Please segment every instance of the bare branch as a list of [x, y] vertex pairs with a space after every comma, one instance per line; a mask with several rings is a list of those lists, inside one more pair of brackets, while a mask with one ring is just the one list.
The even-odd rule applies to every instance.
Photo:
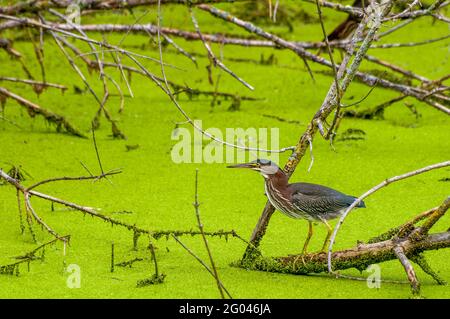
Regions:
[[222, 299], [225, 299], [224, 293], [222, 288], [215, 263], [207, 240], [204, 234], [203, 224], [202, 224], [199, 211], [199, 207], [200, 205], [198, 201], [198, 169], [196, 169], [195, 180], [195, 200], [193, 204], [195, 210], [197, 222], [200, 231], [202, 235], [202, 238], [206, 248], [213, 271], [214, 277], [216, 280], [219, 291]]
[[[321, 0], [320, 5], [324, 7], [334, 9], [338, 11], [344, 12], [358, 17], [362, 17], [364, 11], [360, 8], [354, 7], [348, 5], [344, 5], [339, 3]], [[315, 0], [303, 0], [304, 2], [315, 3]]]
[[197, 21], [191, 8], [189, 8], [191, 16], [192, 21], [197, 32], [207, 51], [210, 58], [214, 63], [214, 65], [216, 65], [236, 79], [240, 82], [245, 86], [251, 90], [254, 90], [253, 86], [252, 86], [238, 76], [232, 71], [223, 64], [214, 54], [211, 48], [207, 42], [205, 41], [201, 32]]
[[411, 47], [429, 44], [444, 40], [450, 38], [450, 35], [446, 35], [436, 38], [428, 39], [421, 41], [416, 42], [398, 43], [394, 43], [378, 44], [371, 45], [371, 48], [381, 49], [392, 48], [407, 47]]
[[[172, 40], [171, 38], [163, 33], [161, 33], [161, 34], [165, 40], [166, 41], [172, 45], [175, 49], [192, 61], [195, 65], [196, 66], [198, 66], [196, 59], [196, 58], [186, 51]], [[161, 29], [162, 28], [158, 29], [161, 30]]]
[[43, 180], [30, 186], [26, 188], [26, 191], [29, 191], [37, 187], [51, 182], [62, 181], [71, 181], [92, 180], [99, 180], [107, 176], [109, 176], [119, 174], [123, 171], [119, 170], [115, 170], [108, 172], [100, 174], [102, 175], [92, 176], [87, 176], [69, 177], [63, 176], [65, 177], [59, 177]]
[[414, 295], [418, 295], [420, 292], [420, 284], [416, 276], [414, 269], [405, 254], [404, 250], [401, 246], [397, 246], [392, 249], [404, 268], [408, 278], [411, 284], [412, 291]]
[[[175, 240], [178, 243], [192, 256], [214, 277], [214, 273], [206, 263], [202, 260], [190, 249], [183, 243], [182, 243], [176, 235], [172, 234], [172, 236]], [[228, 296], [231, 300], [232, 298], [232, 297], [225, 287], [221, 281], [219, 281], [220, 286]]]
[[[63, 9], [68, 7], [72, 2], [72, 0], [60, 0], [56, 1], [40, 0], [35, 0], [31, 1], [22, 1], [10, 6], [0, 6], [0, 13], [14, 15], [22, 13], [29, 13], [43, 11], [51, 8], [58, 9]], [[91, 0], [79, 0], [78, 3], [82, 11], [87, 10], [91, 12], [102, 10], [125, 9], [131, 9], [139, 6], [158, 5], [158, 0], [109, 0], [105, 1]], [[232, 3], [242, 1], [249, 1], [247, 0], [162, 0], [160, 4], [170, 4], [195, 5], [205, 3]]]
[[442, 204], [442, 205], [437, 208], [430, 216], [421, 228], [420, 231], [421, 234], [427, 234], [429, 231], [434, 225], [446, 212], [450, 207], [450, 197], [448, 197]]
[[0, 86], [0, 95], [3, 95], [4, 97], [11, 98], [15, 100], [22, 106], [26, 108], [30, 116], [33, 117], [37, 114], [42, 116], [48, 121], [55, 124], [57, 126], [57, 130], [60, 130], [62, 126], [69, 134], [80, 137], [85, 137], [85, 135], [75, 128], [66, 118], [62, 116], [47, 110], [28, 100]]

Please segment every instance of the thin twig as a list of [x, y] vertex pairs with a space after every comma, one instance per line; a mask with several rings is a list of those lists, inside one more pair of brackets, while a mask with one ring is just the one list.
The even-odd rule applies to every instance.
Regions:
[[171, 38], [163, 33], [161, 33], [162, 37], [169, 43], [178, 51], [189, 59], [194, 63], [197, 68], [198, 66], [198, 64], [195, 57], [193, 55], [186, 51], [172, 40]]
[[398, 48], [403, 47], [412, 47], [424, 45], [433, 43], [441, 41], [450, 38], [450, 35], [447, 35], [439, 37], [425, 40], [421, 41], [413, 42], [399, 43], [395, 43], [377, 44], [371, 45], [371, 48], [376, 49]]
[[192, 8], [189, 8], [190, 13], [193, 24], [204, 46], [207, 51], [209, 56], [212, 60], [214, 63], [214, 65], [216, 65], [227, 73], [229, 74], [240, 82], [245, 86], [251, 90], [254, 90], [253, 86], [252, 86], [238, 76], [221, 62], [214, 54], [211, 48], [208, 43], [204, 39], [199, 27], [198, 23], [194, 15]]
[[[192, 256], [212, 275], [214, 278], [214, 274], [213, 272], [207, 264], [202, 260], [190, 249], [183, 243], [180, 241], [176, 235], [172, 234], [172, 236], [175, 240], [178, 243]], [[232, 299], [232, 297], [225, 287], [222, 282], [220, 282], [220, 286], [230, 299]]]
[[52, 235], [56, 238], [65, 241], [65, 237], [61, 236], [43, 221], [37, 214], [31, 204], [30, 199], [30, 193], [28, 192], [24, 192], [25, 205], [28, 212], [33, 216], [34, 220], [39, 224]]
[[109, 172], [103, 173], [100, 175], [95, 176], [93, 175], [89, 176], [69, 177], [60, 177], [43, 180], [32, 185], [26, 188], [27, 192], [37, 187], [51, 182], [62, 181], [71, 181], [92, 180], [98, 180], [108, 176], [119, 174], [121, 173], [121, 170], [115, 170]]
[[194, 205], [198, 226], [202, 235], [202, 238], [209, 257], [214, 276], [216, 280], [219, 291], [222, 299], [225, 299], [224, 293], [222, 288], [216, 266], [210, 249], [209, 246], [208, 242], [204, 233], [203, 225], [201, 221], [199, 210], [200, 205], [198, 201], [198, 169], [196, 169], [195, 182], [195, 200], [193, 204]]
[[100, 175], [105, 175], [101, 161], [100, 157], [96, 140], [95, 134], [95, 130], [92, 126], [92, 133], [93, 143], [96, 155], [100, 169], [102, 174]]
[[35, 85], [45, 87], [57, 88], [63, 91], [67, 90], [67, 87], [63, 85], [54, 83], [44, 82], [28, 79], [22, 79], [11, 77], [6, 77], [0, 76], [0, 81], [7, 81], [11, 82], [22, 83], [30, 85]]

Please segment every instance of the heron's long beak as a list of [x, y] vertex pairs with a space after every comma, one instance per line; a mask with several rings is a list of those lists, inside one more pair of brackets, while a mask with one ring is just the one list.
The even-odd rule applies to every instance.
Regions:
[[258, 166], [254, 163], [241, 163], [243, 164], [230, 165], [226, 167], [229, 168], [248, 168], [252, 169], [257, 167]]

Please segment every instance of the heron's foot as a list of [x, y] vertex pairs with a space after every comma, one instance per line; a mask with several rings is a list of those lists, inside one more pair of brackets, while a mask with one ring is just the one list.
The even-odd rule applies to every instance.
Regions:
[[306, 267], [306, 263], [304, 258], [305, 254], [306, 253], [301, 253], [303, 254], [297, 255], [297, 256], [294, 260], [294, 264], [295, 266], [300, 258], [304, 267], [305, 265]]
[[326, 253], [325, 251], [314, 251], [316, 252], [312, 252], [308, 253], [308, 257], [310, 261], [316, 257], [317, 256], [321, 254]]

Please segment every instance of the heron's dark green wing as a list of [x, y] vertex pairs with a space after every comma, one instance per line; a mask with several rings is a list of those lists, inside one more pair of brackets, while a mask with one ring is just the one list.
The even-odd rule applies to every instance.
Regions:
[[325, 197], [340, 196], [348, 196], [338, 191], [328, 187], [321, 185], [317, 184], [305, 183], [294, 183], [289, 185], [289, 187], [292, 191], [293, 194], [298, 193], [311, 196], [316, 196], [320, 197], [325, 196]]
[[[299, 210], [306, 212], [312, 215], [316, 215], [317, 217], [337, 213], [350, 206], [355, 199], [355, 197], [346, 195], [340, 192], [325, 186], [307, 183], [296, 183], [291, 185], [293, 205]], [[362, 202], [359, 207], [363, 207], [364, 203]]]
[[300, 210], [314, 215], [315, 214], [319, 216], [324, 214], [328, 214], [340, 211], [351, 205], [351, 201], [344, 198], [337, 196], [319, 196], [307, 195], [300, 193], [296, 193], [292, 195], [293, 203], [294, 207]]

